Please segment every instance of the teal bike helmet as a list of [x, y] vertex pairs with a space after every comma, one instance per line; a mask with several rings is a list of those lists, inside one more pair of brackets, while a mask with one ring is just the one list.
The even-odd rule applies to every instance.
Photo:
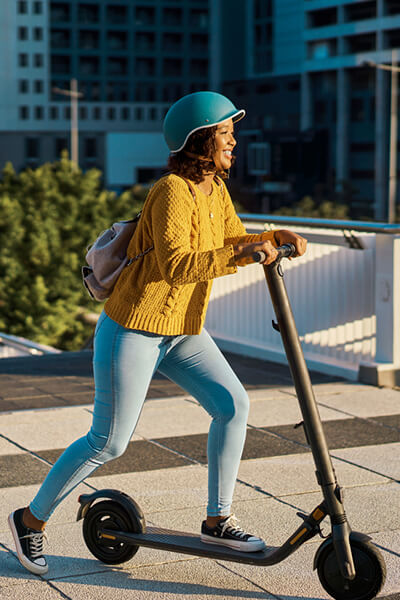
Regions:
[[238, 110], [230, 100], [224, 96], [218, 93], [209, 91], [200, 91], [184, 96], [173, 104], [168, 111], [165, 117], [163, 125], [163, 130], [164, 136], [170, 151], [176, 153], [183, 149], [190, 135], [197, 130], [214, 126], [228, 119], [232, 119], [234, 123], [245, 116], [245, 109]]

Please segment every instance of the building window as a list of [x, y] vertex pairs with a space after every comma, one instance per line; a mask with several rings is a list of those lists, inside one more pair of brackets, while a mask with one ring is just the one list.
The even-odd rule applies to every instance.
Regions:
[[136, 64], [135, 73], [140, 76], [153, 76], [155, 73], [155, 59], [151, 58], [136, 58]]
[[163, 91], [162, 98], [164, 102], [171, 102], [171, 103], [175, 101], [183, 95], [182, 88], [183, 87], [179, 84], [169, 84], [164, 86]]
[[82, 108], [82, 105], [79, 109], [79, 118], [83, 120], [86, 120], [87, 118], [87, 108], [83, 106]]
[[[164, 59], [163, 64], [163, 72], [164, 76], [182, 76], [182, 59], [174, 58], [170, 58], [168, 59]], [[191, 73], [192, 75], [196, 75], [196, 73]]]
[[21, 79], [18, 83], [18, 89], [19, 93], [23, 93], [22, 94], [30, 92], [29, 91], [29, 81], [25, 79]]
[[37, 15], [40, 14], [42, 14], [43, 10], [43, 2], [38, 0], [39, 1], [34, 1], [33, 6], [33, 13]]
[[[162, 42], [163, 46], [163, 52], [181, 52], [182, 48], [183, 36], [179, 33], [164, 33]], [[193, 49], [192, 45], [190, 49]]]
[[150, 51], [150, 52], [155, 50], [155, 34], [152, 32], [137, 32], [135, 36], [135, 46], [138, 51], [146, 51], [144, 52]]
[[28, 10], [27, 1], [25, 0], [19, 0], [17, 4], [17, 10], [18, 14], [27, 14]]
[[126, 50], [128, 47], [128, 35], [126, 31], [107, 31], [107, 45], [110, 50]]
[[321, 10], [310, 11], [307, 16], [308, 24], [309, 28], [315, 28], [338, 24], [337, 23], [337, 8], [336, 8], [319, 9]]
[[208, 71], [208, 60], [204, 59], [192, 59], [190, 62], [190, 69], [191, 75], [195, 76], [196, 77], [207, 77]]
[[149, 116], [150, 120], [154, 121], [157, 120], [157, 109], [155, 107], [151, 107], [149, 111]]
[[68, 139], [64, 137], [57, 137], [54, 142], [55, 144], [54, 149], [55, 147], [55, 155], [59, 158], [64, 150], [68, 150]]
[[91, 159], [97, 158], [97, 139], [93, 137], [89, 137], [91, 138], [85, 138], [84, 141], [84, 154], [86, 158], [90, 158]]
[[115, 120], [116, 114], [115, 108], [111, 107], [107, 109], [107, 119], [110, 120]]
[[50, 41], [51, 47], [55, 49], [60, 48], [70, 48], [70, 31], [61, 29], [51, 29]]
[[79, 30], [79, 49], [84, 50], [88, 50], [97, 49], [99, 46], [99, 31], [83, 30]]
[[99, 107], [95, 107], [92, 113], [93, 119], [98, 120], [100, 120], [102, 118], [101, 115], [101, 108]]
[[117, 57], [107, 58], [107, 75], [126, 75], [128, 71], [128, 62], [127, 58]]
[[391, 15], [400, 14], [400, 5], [398, 1], [399, 0], [386, 0], [386, 2], [384, 6], [384, 13], [387, 15]]
[[163, 25], [172, 26], [180, 26], [182, 23], [182, 8], [163, 8]]
[[351, 98], [351, 122], [360, 122], [365, 121], [366, 117], [365, 103], [363, 98]]
[[155, 86], [151, 84], [143, 83], [138, 82], [135, 86], [135, 101], [142, 102], [151, 102], [155, 101], [156, 97], [156, 93]]
[[354, 54], [362, 52], [372, 51], [376, 49], [376, 33], [369, 33], [365, 34], [350, 36], [346, 38], [347, 53]]
[[18, 27], [18, 38], [21, 42], [22, 41], [28, 40], [28, 28], [24, 26], [22, 27]]
[[35, 27], [33, 31], [33, 37], [35, 41], [42, 41], [43, 39], [43, 28], [39, 27]]
[[198, 9], [192, 9], [190, 12], [190, 25], [195, 28], [203, 29], [207, 29], [208, 25], [208, 13], [206, 10]]
[[80, 73], [84, 75], [97, 74], [99, 73], [99, 57], [79, 57], [79, 67]]
[[27, 106], [20, 106], [19, 109], [19, 118], [23, 120], [25, 120], [29, 118], [29, 107]]
[[384, 47], [387, 48], [399, 48], [400, 46], [400, 29], [395, 29], [391, 30], [387, 30], [384, 34]]
[[42, 106], [35, 106], [34, 109], [34, 118], [37, 120], [42, 120], [44, 116], [44, 110]]
[[39, 159], [40, 157], [40, 139], [37, 137], [27, 137], [29, 138], [25, 138], [25, 158], [28, 159]]
[[94, 4], [89, 4], [79, 3], [78, 8], [78, 21], [81, 23], [97, 23], [99, 20], [99, 6]]
[[52, 23], [57, 22], [66, 22], [70, 21], [70, 5], [67, 1], [62, 3], [50, 3], [50, 19]]
[[50, 107], [50, 119], [53, 120], [57, 120], [58, 118], [58, 107], [52, 107], [54, 106]]
[[192, 52], [199, 53], [206, 53], [208, 49], [208, 35], [206, 34], [192, 34], [191, 36], [191, 40], [190, 47]]
[[34, 66], [37, 67], [43, 67], [44, 62], [43, 58], [44, 58], [42, 54], [34, 54]]
[[155, 8], [153, 7], [137, 6], [135, 10], [135, 24], [138, 26], [149, 25], [153, 25], [155, 22]]
[[376, 18], [377, 14], [376, 1], [374, 0], [364, 2], [360, 3], [355, 3], [344, 6], [345, 21], [357, 21]]
[[126, 107], [123, 107], [121, 111], [121, 119], [124, 120], [129, 120], [130, 118], [130, 109]]
[[54, 55], [51, 58], [51, 69], [52, 73], [57, 74], [68, 74], [70, 71], [70, 56]]
[[272, 1], [274, 0], [255, 0], [254, 5], [254, 14], [256, 19], [262, 19], [271, 18], [272, 16]]
[[26, 53], [19, 53], [18, 58], [18, 65], [21, 67], [27, 67], [28, 65], [28, 54]]
[[140, 107], [136, 107], [134, 111], [134, 119], [137, 121], [142, 121], [143, 119], [143, 109]]
[[127, 24], [128, 18], [128, 7], [124, 5], [117, 5], [113, 4], [107, 6], [107, 22], [114, 24]]
[[34, 83], [34, 93], [39, 94], [43, 93], [44, 87], [43, 81], [41, 80], [35, 80]]

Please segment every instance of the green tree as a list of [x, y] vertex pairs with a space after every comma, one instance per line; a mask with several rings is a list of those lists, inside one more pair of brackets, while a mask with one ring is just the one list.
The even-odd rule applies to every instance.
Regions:
[[141, 209], [146, 193], [144, 187], [138, 186], [118, 196], [114, 193], [103, 189], [100, 171], [95, 169], [83, 173], [64, 154], [60, 161], [45, 164], [35, 170], [27, 169], [17, 174], [10, 163], [3, 170], [0, 182], [0, 331], [28, 338], [35, 341], [68, 350], [79, 349], [90, 334], [92, 328], [83, 322], [79, 317], [83, 310], [100, 312], [102, 306], [91, 300], [81, 282], [80, 268], [84, 261], [86, 248], [99, 233], [115, 221], [131, 217]]
[[279, 215], [302, 217], [307, 217], [331, 219], [348, 219], [348, 207], [345, 205], [336, 203], [330, 200], [324, 200], [319, 204], [309, 196], [305, 196], [302, 200], [289, 207], [283, 207], [274, 212], [274, 214]]

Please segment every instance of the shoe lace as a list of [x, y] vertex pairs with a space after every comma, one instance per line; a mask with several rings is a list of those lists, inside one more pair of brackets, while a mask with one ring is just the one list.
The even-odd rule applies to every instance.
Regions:
[[48, 538], [45, 531], [32, 531], [32, 532], [22, 537], [29, 539], [29, 546], [30, 554], [32, 558], [37, 558], [43, 555], [43, 544], [44, 538], [47, 542]]
[[222, 525], [222, 534], [226, 531], [239, 538], [243, 538], [247, 535], [244, 530], [240, 527], [237, 526], [238, 520], [234, 514], [231, 514]]

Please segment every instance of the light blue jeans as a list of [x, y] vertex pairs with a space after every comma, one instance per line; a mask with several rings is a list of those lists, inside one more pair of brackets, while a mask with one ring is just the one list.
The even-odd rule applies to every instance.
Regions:
[[103, 312], [98, 321], [95, 333], [93, 358], [95, 389], [93, 419], [90, 431], [67, 448], [52, 467], [30, 506], [31, 514], [46, 522], [56, 507], [74, 488], [103, 464], [122, 455], [128, 444], [138, 421], [151, 379], [157, 369], [194, 396], [212, 417], [208, 438], [208, 499], [207, 514], [211, 516], [229, 515], [235, 483], [245, 439], [249, 402], [247, 393], [213, 340], [204, 329], [199, 335], [166, 336], [124, 328], [112, 320]]

